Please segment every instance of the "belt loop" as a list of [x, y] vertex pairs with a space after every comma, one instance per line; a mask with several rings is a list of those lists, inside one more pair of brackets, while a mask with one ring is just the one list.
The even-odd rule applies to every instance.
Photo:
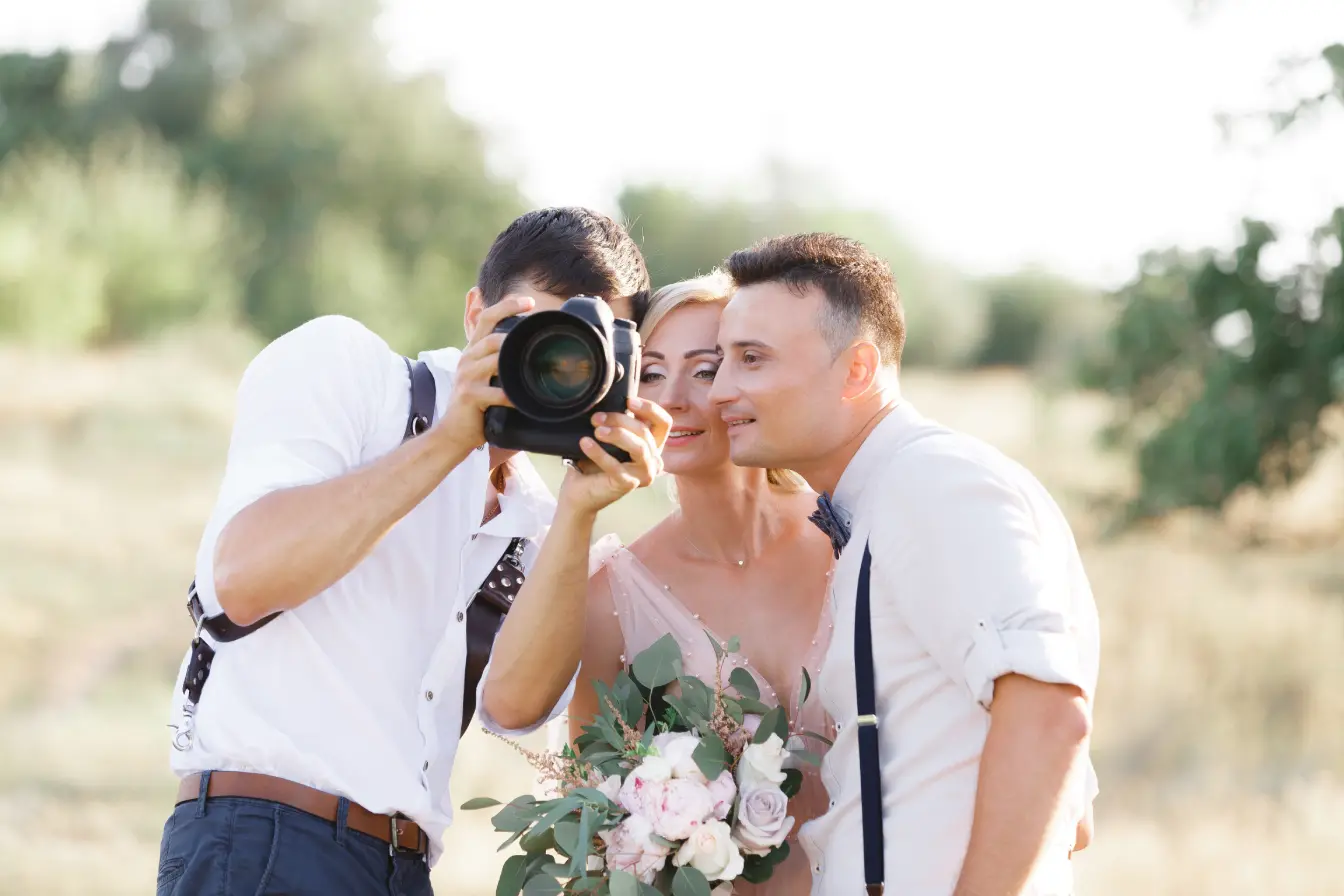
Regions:
[[346, 835], [348, 828], [348, 815], [350, 803], [349, 799], [345, 797], [339, 797], [337, 807], [335, 825], [335, 839], [338, 845], [344, 845], [346, 840]]
[[206, 805], [209, 788], [210, 778], [212, 772], [208, 770], [201, 773], [200, 780], [200, 789], [197, 798], [197, 809], [196, 818], [203, 818], [206, 813]]

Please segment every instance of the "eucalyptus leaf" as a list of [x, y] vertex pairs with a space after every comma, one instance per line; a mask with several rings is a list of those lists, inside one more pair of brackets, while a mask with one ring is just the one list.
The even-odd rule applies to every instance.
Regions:
[[701, 772], [710, 781], [716, 780], [726, 767], [728, 758], [724, 744], [718, 736], [708, 732], [701, 738], [701, 742], [692, 753], [692, 758]]
[[738, 700], [726, 697], [724, 697], [722, 702], [725, 713], [739, 725], [744, 722], [744, 712]]
[[762, 716], [772, 708], [756, 699], [741, 697], [736, 701], [744, 712]]
[[684, 865], [677, 870], [672, 882], [672, 896], [710, 896], [711, 890], [710, 884], [704, 874], [689, 865]]
[[528, 857], [524, 855], [514, 855], [507, 858], [502, 867], [495, 891], [496, 896], [518, 896], [522, 889], [526, 879], [527, 873]]
[[576, 809], [581, 808], [583, 802], [596, 804], [599, 808], [603, 808], [613, 805], [605, 794], [595, 788], [587, 787], [580, 787], [571, 791], [570, 796], [577, 799]]
[[502, 852], [510, 847], [526, 833], [527, 827], [516, 831], [497, 848], [497, 852]]
[[725, 658], [726, 654], [722, 644], [717, 639], [709, 630], [704, 631], [714, 650], [717, 660], [721, 661]]
[[740, 666], [733, 669], [729, 676], [729, 684], [736, 689], [739, 694], [745, 697], [759, 700], [760, 696], [759, 686], [753, 675], [745, 668]]
[[596, 814], [590, 806], [586, 805], [582, 808], [572, 850], [566, 850], [571, 857], [568, 873], [573, 876], [586, 874], [587, 862], [590, 853], [596, 819]]
[[692, 677], [682, 677], [678, 679], [681, 690], [681, 700], [695, 716], [707, 721], [713, 716], [714, 702], [714, 692], [700, 679]]
[[738, 636], [731, 636], [725, 646], [726, 651], [730, 653], [737, 653], [740, 649], [740, 640]]
[[469, 800], [462, 804], [460, 809], [464, 811], [470, 811], [502, 805], [502, 803], [496, 799], [485, 797], [478, 797]]
[[800, 790], [803, 778], [801, 771], [797, 769], [784, 769], [785, 779], [780, 786], [781, 790], [787, 797], [792, 798], [796, 796]]
[[788, 726], [787, 717], [782, 707], [777, 706], [766, 712], [763, 716], [753, 739], [753, 743], [762, 744], [769, 740], [770, 734], [777, 734], [782, 742], [788, 742]]
[[603, 878], [598, 876], [581, 876], [572, 880], [569, 885], [569, 890], [570, 894], [588, 893], [600, 890], [605, 882]]
[[553, 827], [548, 825], [544, 827], [539, 824], [530, 829], [520, 840], [519, 844], [526, 853], [533, 854], [549, 851], [556, 846], [556, 842]]
[[670, 683], [682, 675], [682, 657], [675, 638], [670, 634], [665, 634], [635, 657], [632, 667], [634, 678], [646, 687], [651, 689]]
[[820, 755], [811, 751], [803, 750], [791, 750], [790, 755], [796, 759], [814, 766], [820, 766], [822, 759]]
[[568, 857], [573, 857], [578, 850], [578, 845], [580, 837], [580, 823], [572, 820], [567, 819], [556, 823], [553, 828], [554, 841], [558, 850]]
[[665, 848], [675, 851], [679, 848], [681, 844], [675, 841], [660, 836], [656, 834], [649, 834], [650, 841]]
[[563, 892], [563, 888], [554, 876], [543, 872], [532, 875], [525, 883], [522, 892], [522, 896], [556, 896]]
[[810, 731], [801, 731], [801, 737], [810, 738], [821, 742], [828, 746], [833, 746], [833, 741], [827, 737], [818, 733]]
[[657, 726], [652, 724], [647, 726], [641, 739], [641, 745], [646, 749], [650, 747], [654, 738], [657, 734]]
[[801, 667], [801, 676], [800, 695], [799, 700], [800, 704], [805, 703], [811, 692], [812, 686], [811, 677], [806, 667]]
[[[581, 809], [583, 800], [572, 794], [558, 801], [554, 807], [538, 820], [531, 836], [535, 839], [540, 836], [542, 832], [549, 830], [554, 824]], [[601, 797], [600, 792], [596, 795]]]
[[640, 896], [639, 880], [632, 874], [622, 870], [610, 870], [609, 875], [609, 883], [611, 896]]

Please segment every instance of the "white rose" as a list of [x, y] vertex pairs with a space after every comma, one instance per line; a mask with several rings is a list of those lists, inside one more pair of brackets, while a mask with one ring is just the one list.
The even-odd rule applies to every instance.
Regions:
[[740, 792], [761, 784], [782, 784], [786, 777], [783, 771], [783, 766], [788, 754], [784, 748], [784, 743], [777, 734], [771, 734], [768, 740], [764, 743], [748, 745], [744, 750], [737, 766], [737, 781]]
[[671, 778], [671, 766], [659, 756], [646, 756], [641, 763], [627, 775], [618, 792], [618, 803], [631, 814], [644, 814], [645, 795], [651, 786], [659, 784]]
[[693, 754], [700, 744], [700, 739], [693, 734], [682, 732], [674, 733], [670, 732], [653, 737], [651, 745], [657, 750], [657, 755], [667, 761], [672, 769], [672, 777], [696, 780], [701, 783], [707, 783], [707, 780], [693, 759]]
[[673, 859], [676, 866], [689, 865], [704, 874], [708, 881], [735, 879], [743, 870], [744, 860], [736, 845], [732, 841], [730, 827], [722, 821], [712, 820], [701, 825], [692, 836], [684, 842]]
[[669, 840], [680, 841], [687, 839], [707, 820], [713, 817], [714, 802], [706, 786], [693, 780], [675, 778], [670, 780], [649, 785], [643, 797], [644, 801], [643, 813], [652, 824], [655, 833]]
[[657, 874], [664, 866], [670, 850], [652, 840], [653, 828], [648, 820], [639, 815], [629, 815], [616, 828], [599, 832], [599, 836], [606, 845], [605, 863], [608, 870], [622, 870], [633, 874], [644, 883], [651, 884]]
[[725, 820], [732, 809], [737, 793], [737, 789], [732, 772], [725, 770], [713, 781], [708, 784], [707, 788], [713, 804], [713, 816], [720, 820]]
[[741, 791], [733, 834], [734, 840], [744, 853], [763, 857], [785, 840], [795, 822], [794, 818], [787, 815], [788, 799], [779, 787], [767, 784]]
[[618, 775], [605, 776], [595, 771], [590, 774], [589, 785], [601, 793], [611, 801], [617, 803], [623, 782]]

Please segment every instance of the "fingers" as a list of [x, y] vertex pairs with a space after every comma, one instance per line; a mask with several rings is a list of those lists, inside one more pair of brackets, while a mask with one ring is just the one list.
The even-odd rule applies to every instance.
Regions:
[[669, 413], [655, 402], [632, 396], [628, 401], [628, 408], [633, 415], [647, 427], [652, 439], [652, 444], [656, 451], [661, 451], [670, 431], [672, 420]]
[[614, 483], [620, 484], [631, 490], [640, 487], [641, 483], [639, 479], [627, 471], [626, 467], [609, 454], [598, 442], [591, 438], [585, 437], [580, 440], [579, 446], [584, 455]]
[[510, 296], [485, 309], [479, 317], [470, 341], [474, 343], [490, 335], [498, 323], [506, 318], [531, 311], [535, 304], [534, 300], [528, 296]]

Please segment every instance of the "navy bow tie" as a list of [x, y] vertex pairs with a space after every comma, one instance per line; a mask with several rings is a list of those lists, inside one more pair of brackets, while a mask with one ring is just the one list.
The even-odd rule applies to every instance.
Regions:
[[839, 557], [850, 536], [849, 526], [842, 520], [831, 501], [829, 493], [822, 493], [817, 500], [817, 510], [809, 515], [809, 520], [818, 526], [830, 539], [835, 557]]

